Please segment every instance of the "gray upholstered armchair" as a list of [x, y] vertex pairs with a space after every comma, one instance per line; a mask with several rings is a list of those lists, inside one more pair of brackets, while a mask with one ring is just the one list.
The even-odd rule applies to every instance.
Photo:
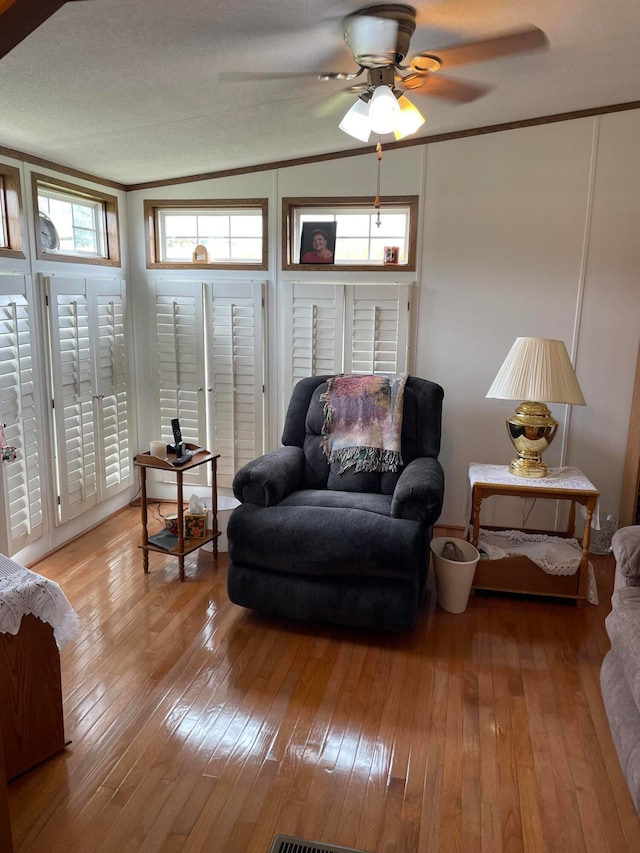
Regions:
[[229, 546], [228, 594], [232, 602], [271, 615], [310, 621], [328, 621], [350, 626], [413, 629], [426, 581], [432, 528], [441, 513], [444, 490], [444, 474], [437, 458], [440, 449], [443, 388], [432, 382], [409, 375], [404, 392], [401, 444], [402, 465], [397, 472], [362, 471], [338, 473], [337, 462], [329, 463], [321, 447], [324, 407], [320, 396], [327, 390], [328, 375], [303, 379], [295, 387], [286, 416], [282, 440], [284, 446], [249, 463], [236, 474], [232, 488], [241, 504], [231, 513], [227, 531]]

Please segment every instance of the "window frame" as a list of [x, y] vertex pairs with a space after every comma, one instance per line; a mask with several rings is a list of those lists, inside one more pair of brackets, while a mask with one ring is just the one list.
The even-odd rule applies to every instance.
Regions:
[[381, 263], [370, 264], [301, 264], [293, 259], [298, 257], [299, 246], [294, 245], [294, 220], [297, 212], [315, 208], [327, 207], [327, 213], [346, 213], [353, 209], [372, 208], [373, 204], [371, 197], [328, 197], [300, 198], [290, 197], [282, 199], [282, 271], [363, 272], [416, 271], [419, 195], [409, 196], [385, 196], [380, 199], [382, 209], [388, 210], [397, 207], [409, 208], [409, 222], [407, 256], [407, 263], [401, 264], [385, 265]]
[[0, 246], [0, 258], [25, 259], [26, 255], [23, 251], [21, 226], [22, 218], [22, 203], [20, 177], [20, 170], [16, 167], [0, 162], [0, 212], [8, 245]]
[[[42, 174], [32, 173], [32, 190], [35, 230], [36, 259], [41, 260], [98, 266], [121, 267], [121, 262], [118, 200], [117, 197], [100, 191], [91, 189], [54, 178]], [[101, 205], [104, 216], [104, 231], [103, 235], [106, 257], [78, 255], [61, 252], [50, 252], [43, 249], [38, 224], [38, 191], [41, 186], [68, 196], [73, 196]]]
[[[170, 199], [166, 200], [148, 199], [144, 200], [144, 217], [146, 260], [146, 269], [153, 269], [260, 270], [268, 270], [268, 198], [263, 198], [240, 199]], [[158, 222], [159, 211], [191, 209], [201, 211], [227, 208], [241, 213], [243, 210], [260, 211], [262, 218], [262, 258], [260, 262], [235, 262], [231, 261], [195, 262], [160, 261], [160, 230]]]

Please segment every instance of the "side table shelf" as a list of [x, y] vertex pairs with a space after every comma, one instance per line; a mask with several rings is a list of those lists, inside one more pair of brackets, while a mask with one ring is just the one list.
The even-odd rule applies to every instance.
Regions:
[[[190, 461], [178, 467], [172, 464], [175, 459], [175, 454], [169, 454], [164, 458], [155, 456], [150, 453], [137, 454], [134, 461], [140, 471], [142, 536], [142, 543], [138, 546], [143, 552], [143, 565], [145, 574], [149, 573], [149, 552], [163, 553], [178, 557], [180, 582], [185, 580], [184, 563], [185, 556], [200, 548], [209, 542], [213, 542], [213, 560], [216, 561], [218, 556], [218, 538], [220, 534], [217, 521], [217, 462], [219, 454], [200, 449], [191, 444], [186, 444], [187, 448], [195, 452]], [[177, 544], [169, 549], [162, 548], [149, 541], [146, 478], [147, 469], [168, 471], [176, 475], [177, 498], [178, 538]], [[205, 536], [196, 538], [184, 536], [183, 474], [205, 463], [211, 463], [212, 493], [212, 530], [205, 530]]]
[[[587, 599], [590, 529], [596, 511], [599, 492], [580, 470], [575, 468], [562, 468], [550, 469], [548, 478], [531, 480], [510, 474], [507, 466], [473, 464], [469, 465], [469, 483], [471, 491], [471, 509], [469, 527], [469, 539], [477, 548], [479, 535], [481, 507], [484, 500], [492, 496], [550, 499], [570, 501], [567, 531], [528, 530], [523, 532], [549, 535], [558, 539], [575, 537], [576, 504], [585, 508], [585, 523], [581, 557], [577, 573], [571, 575], [552, 575], [545, 572], [525, 555], [515, 555], [493, 560], [479, 560], [473, 584], [474, 589], [552, 596], [582, 600]], [[504, 530], [504, 527], [481, 525], [486, 530]]]

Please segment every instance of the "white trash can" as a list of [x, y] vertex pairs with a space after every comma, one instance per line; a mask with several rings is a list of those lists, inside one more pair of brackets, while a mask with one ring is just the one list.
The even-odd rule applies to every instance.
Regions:
[[[470, 543], [464, 540], [447, 537], [441, 537], [432, 539], [430, 547], [433, 557], [438, 604], [445, 610], [451, 613], [461, 613], [466, 610], [476, 568], [480, 556], [478, 550]], [[442, 557], [442, 550], [447, 542], [452, 542], [459, 548], [465, 561], [457, 561]]]

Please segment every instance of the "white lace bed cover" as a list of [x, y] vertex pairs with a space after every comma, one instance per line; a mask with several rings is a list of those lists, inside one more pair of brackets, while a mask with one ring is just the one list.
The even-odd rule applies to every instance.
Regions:
[[80, 634], [80, 619], [57, 583], [25, 568], [9, 558], [0, 553], [0, 633], [18, 634], [23, 615], [32, 614], [53, 627], [54, 637], [59, 650], [69, 640], [76, 639]]
[[[571, 538], [563, 538], [540, 534], [531, 534], [516, 530], [490, 531], [479, 529], [478, 549], [486, 554], [489, 559], [497, 559], [517, 555], [524, 555], [547, 573], [553, 575], [571, 575], [577, 573], [583, 551], [577, 539]], [[594, 604], [598, 603], [595, 575], [591, 563], [589, 563], [589, 573], [587, 599]]]
[[[475, 483], [487, 483], [492, 484], [526, 486], [531, 488], [566, 489], [599, 492], [593, 484], [580, 469], [569, 466], [548, 469], [548, 475], [543, 478], [523, 478], [509, 473], [509, 465], [470, 463], [468, 470], [469, 482], [471, 489]], [[592, 516], [591, 529], [600, 530], [599, 515], [599, 498]], [[580, 505], [582, 516], [586, 518], [586, 509], [585, 505]], [[466, 499], [470, 506], [470, 493]], [[469, 517], [467, 506], [465, 518]]]

